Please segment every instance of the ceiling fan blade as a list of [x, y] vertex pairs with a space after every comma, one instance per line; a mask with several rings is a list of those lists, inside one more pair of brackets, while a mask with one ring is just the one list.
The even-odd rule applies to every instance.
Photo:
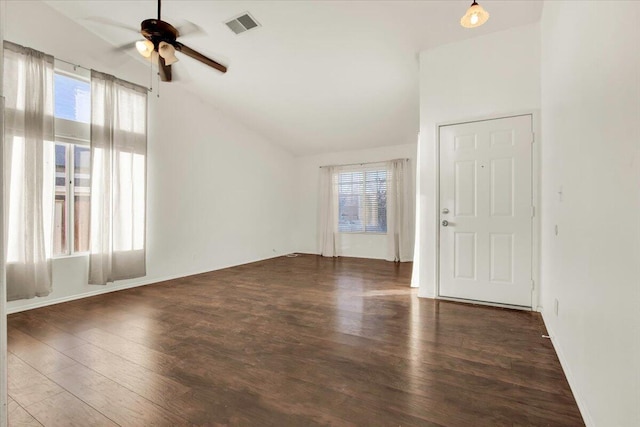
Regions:
[[206, 35], [206, 33], [201, 27], [196, 24], [192, 22], [187, 20], [183, 20], [183, 23], [176, 27], [178, 31], [180, 37], [188, 36], [201, 35]]
[[159, 54], [158, 57], [158, 66], [160, 77], [162, 82], [168, 82], [172, 81], [172, 78], [171, 65], [166, 65], [165, 62], [164, 58], [162, 58]]
[[132, 49], [135, 49], [136, 45], [136, 41], [135, 41], [117, 46], [113, 48], [113, 51], [116, 52], [128, 51]]
[[140, 29], [135, 27], [130, 26], [114, 20], [104, 17], [88, 17], [83, 19], [84, 20], [101, 24], [113, 27], [119, 28], [130, 31], [140, 34]]
[[198, 52], [179, 42], [176, 42], [175, 45], [176, 50], [211, 67], [215, 68], [223, 73], [227, 73], [227, 67], [213, 60]]

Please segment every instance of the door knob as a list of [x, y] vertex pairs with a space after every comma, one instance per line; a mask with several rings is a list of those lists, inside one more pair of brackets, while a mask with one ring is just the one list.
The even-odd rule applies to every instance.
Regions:
[[447, 227], [449, 224], [450, 223], [446, 220], [443, 220], [442, 222], [442, 226]]
[[449, 213], [449, 209], [447, 208], [443, 208], [442, 211], [443, 214], [447, 214]]

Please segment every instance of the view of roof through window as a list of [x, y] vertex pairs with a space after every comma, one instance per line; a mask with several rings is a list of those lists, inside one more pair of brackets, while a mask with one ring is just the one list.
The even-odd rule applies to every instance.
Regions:
[[55, 94], [54, 98], [55, 102], [55, 117], [63, 119], [85, 123], [89, 123], [91, 110], [90, 101], [90, 83], [79, 79], [56, 73], [54, 82]]

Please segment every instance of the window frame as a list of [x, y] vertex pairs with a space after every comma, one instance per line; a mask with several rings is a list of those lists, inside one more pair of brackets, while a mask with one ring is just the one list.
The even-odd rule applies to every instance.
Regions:
[[[56, 117], [54, 107], [54, 148], [59, 145], [65, 147], [65, 189], [66, 193], [65, 208], [66, 213], [64, 222], [66, 243], [66, 250], [62, 253], [56, 253], [52, 250], [52, 258], [57, 259], [81, 256], [85, 256], [91, 251], [75, 251], [75, 198], [76, 194], [75, 185], [75, 155], [74, 151], [76, 146], [90, 148], [90, 123], [78, 122], [71, 120]], [[82, 81], [91, 84], [90, 76], [81, 74], [73, 67], [55, 60], [54, 75], [60, 75]]]
[[[343, 173], [350, 173], [359, 172], [363, 173], [363, 197], [366, 193], [366, 172], [377, 172], [384, 171], [388, 174], [387, 168], [385, 167], [384, 163], [373, 163], [341, 167], [336, 173], [337, 173], [336, 181], [338, 202], [338, 228], [337, 232], [340, 234], [357, 235], [388, 235], [388, 224], [385, 231], [366, 231], [366, 225], [364, 227], [364, 231], [340, 231], [340, 211], [339, 200], [340, 196], [339, 187], [339, 176]], [[365, 217], [363, 220], [366, 224], [366, 209], [364, 209]], [[389, 181], [385, 178], [385, 184]], [[385, 201], [385, 209], [388, 205]], [[388, 191], [385, 188], [385, 193]]]

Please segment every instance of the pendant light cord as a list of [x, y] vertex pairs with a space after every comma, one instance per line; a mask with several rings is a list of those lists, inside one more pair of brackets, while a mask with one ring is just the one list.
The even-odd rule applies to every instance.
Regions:
[[149, 90], [152, 91], [153, 89], [153, 66], [152, 61], [149, 61], [150, 73], [150, 81], [149, 79], [150, 86]]

